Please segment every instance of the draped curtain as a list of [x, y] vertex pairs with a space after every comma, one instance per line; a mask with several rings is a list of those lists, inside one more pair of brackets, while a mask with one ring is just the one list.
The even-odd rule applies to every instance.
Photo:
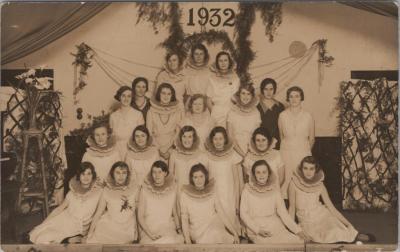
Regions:
[[22, 3], [15, 2], [4, 4], [1, 9], [1, 64], [3, 65], [16, 60], [34, 52], [66, 34], [87, 21], [108, 6], [111, 3], [99, 2], [89, 2], [83, 3], [77, 2], [65, 3]]
[[365, 10], [373, 13], [389, 17], [396, 18], [397, 20], [398, 14], [398, 9], [395, 3], [394, 2], [376, 1], [372, 2], [363, 1], [365, 2], [355, 1], [346, 1], [344, 2], [340, 1], [340, 3], [359, 9]]

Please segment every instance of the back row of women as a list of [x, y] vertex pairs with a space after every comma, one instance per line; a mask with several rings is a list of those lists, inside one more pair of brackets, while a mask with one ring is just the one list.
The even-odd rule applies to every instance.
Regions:
[[[239, 243], [239, 236], [246, 237], [254, 243], [287, 243], [308, 240], [331, 243], [340, 241], [351, 242], [358, 238], [365, 240], [341, 214], [333, 207], [323, 183], [324, 175], [314, 158], [310, 156], [314, 138], [314, 123], [310, 113], [303, 110], [301, 104], [304, 99], [304, 91], [298, 87], [292, 87], [287, 90], [288, 109], [273, 98], [278, 86], [274, 80], [266, 79], [261, 82], [259, 98], [252, 84], [239, 85], [239, 79], [233, 71], [233, 61], [227, 52], [218, 52], [214, 65], [208, 69], [208, 51], [202, 44], [193, 48], [186, 69], [182, 70], [182, 61], [177, 54], [167, 54], [167, 67], [158, 75], [156, 85], [150, 85], [144, 77], [133, 80], [132, 87], [122, 86], [114, 96], [122, 106], [110, 116], [109, 124], [95, 124], [87, 142], [89, 146], [83, 158], [81, 168], [76, 177], [70, 181], [71, 192], [67, 194], [66, 200], [40, 225], [31, 232], [31, 241], [36, 243], [57, 242], [81, 235], [87, 243], [128, 243], [138, 240], [142, 243]], [[288, 214], [283, 199], [289, 198], [290, 205]], [[145, 96], [148, 92], [153, 94], [150, 100]], [[325, 205], [318, 202], [321, 196]], [[295, 214], [300, 225], [294, 222]]]

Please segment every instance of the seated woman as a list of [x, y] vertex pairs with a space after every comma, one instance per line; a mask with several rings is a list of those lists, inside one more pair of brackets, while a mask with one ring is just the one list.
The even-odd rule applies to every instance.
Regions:
[[121, 161], [119, 161], [112, 166], [107, 179], [105, 187], [88, 234], [86, 243], [117, 244], [126, 244], [131, 243], [136, 240], [137, 234], [136, 217], [135, 213], [138, 189], [131, 177], [131, 172], [127, 164]]
[[268, 164], [265, 160], [259, 160], [254, 163], [251, 171], [252, 173], [249, 182], [245, 186], [242, 193], [240, 208], [240, 216], [247, 229], [247, 233], [251, 241], [258, 244], [279, 243], [302, 243], [304, 239], [308, 239], [302, 230], [290, 217], [287, 211], [279, 191], [276, 186], [276, 177]]
[[162, 161], [156, 161], [153, 165], [142, 187], [140, 194], [138, 213], [138, 218], [141, 229], [140, 243], [145, 244], [158, 244], [183, 243], [183, 237], [177, 232], [181, 233], [181, 229], [179, 223], [179, 219], [176, 213], [176, 186], [174, 183], [173, 176], [169, 175], [168, 167], [166, 163]]
[[80, 236], [82, 237], [86, 235], [96, 209], [102, 190], [95, 185], [96, 177], [95, 167], [89, 162], [82, 162], [75, 177], [71, 178], [69, 185], [70, 189], [61, 205], [54, 209], [49, 216], [45, 219], [43, 223], [34, 228], [30, 233], [30, 240], [36, 244], [41, 244], [60, 243], [65, 239], [71, 237]]
[[109, 173], [111, 167], [115, 162], [120, 161], [122, 157], [120, 155], [116, 147], [116, 141], [115, 137], [111, 135], [111, 130], [107, 123], [103, 122], [95, 123], [92, 127], [91, 134], [87, 140], [88, 147], [85, 154], [83, 155], [82, 162], [88, 161], [94, 165], [97, 176], [98, 182], [104, 186], [105, 180]]
[[[345, 217], [339, 212], [335, 208], [330, 199], [326, 188], [323, 183], [324, 177], [324, 173], [313, 156], [306, 156], [301, 162], [298, 168], [295, 172], [292, 180], [289, 186], [289, 212], [293, 219], [297, 216], [299, 223], [302, 228], [310, 237], [312, 241], [320, 243], [351, 242], [356, 240], [363, 241], [370, 241], [374, 240], [374, 236], [359, 233]], [[321, 203], [320, 198], [322, 198], [324, 204]]]
[[153, 163], [159, 159], [159, 153], [157, 149], [153, 144], [153, 140], [147, 128], [143, 125], [138, 125], [135, 129], [128, 143], [128, 151], [124, 161], [128, 164], [132, 172], [136, 174], [136, 183], [140, 186], [143, 182], [145, 177], [149, 172]]
[[196, 243], [197, 244], [204, 244], [208, 243], [212, 244], [223, 243], [239, 243], [238, 235], [226, 216], [216, 195], [214, 188], [214, 179], [209, 180], [209, 175], [208, 171], [203, 164], [199, 163], [191, 168], [189, 176], [190, 184], [183, 187], [180, 200], [182, 224], [183, 232], [186, 244]]

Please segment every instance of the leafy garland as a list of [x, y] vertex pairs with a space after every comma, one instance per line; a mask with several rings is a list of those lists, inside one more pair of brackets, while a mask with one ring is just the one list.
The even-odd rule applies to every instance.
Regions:
[[265, 34], [269, 39], [270, 42], [273, 42], [275, 33], [282, 22], [282, 3], [260, 2], [255, 4], [255, 8], [261, 12], [261, 16], [263, 21], [263, 23], [265, 26]]
[[320, 39], [313, 43], [313, 44], [317, 44], [319, 47], [319, 62], [323, 64], [328, 67], [333, 65], [334, 57], [328, 55], [326, 48], [327, 40], [328, 39]]
[[180, 26], [181, 11], [178, 4], [179, 3], [173, 2], [169, 4], [169, 19], [170, 23], [169, 32], [170, 34], [168, 38], [163, 42], [161, 44], [162, 47], [166, 48], [168, 52], [174, 52], [178, 54], [182, 59], [186, 57], [186, 53], [183, 49], [182, 51], [182, 46], [184, 42], [185, 35], [183, 31], [181, 24]]
[[[87, 44], [83, 43], [75, 47], [79, 50], [76, 54], [71, 53], [75, 58], [74, 62], [72, 63], [75, 67], [74, 88], [73, 92], [75, 104], [77, 103], [76, 95], [87, 85], [86, 79], [87, 75], [87, 71], [91, 66], [92, 68], [91, 60], [93, 57], [93, 51]], [[79, 78], [77, 75], [78, 67], [79, 69]]]
[[166, 9], [166, 4], [157, 2], [139, 2], [135, 4], [138, 9], [138, 18], [136, 24], [137, 24], [143, 20], [144, 20], [151, 23], [154, 31], [157, 35], [158, 33], [158, 28], [160, 25], [164, 25], [168, 20], [171, 20], [171, 16], [169, 19], [168, 14], [169, 14]]

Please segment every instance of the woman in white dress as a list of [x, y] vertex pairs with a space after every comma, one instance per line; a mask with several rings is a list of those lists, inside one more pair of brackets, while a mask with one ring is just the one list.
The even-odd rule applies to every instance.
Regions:
[[166, 244], [183, 243], [184, 241], [180, 231], [182, 231], [179, 222], [179, 218], [176, 212], [176, 186], [172, 175], [169, 175], [168, 167], [166, 163], [162, 161], [156, 161], [153, 165], [142, 187], [140, 194], [138, 213], [138, 218], [141, 229], [140, 244]]
[[138, 125], [135, 129], [128, 143], [128, 151], [125, 160], [132, 172], [136, 174], [136, 183], [141, 186], [145, 177], [149, 172], [153, 163], [160, 159], [159, 153], [157, 149], [153, 144], [153, 140], [150, 134], [148, 129], [143, 125]]
[[186, 245], [187, 244], [195, 243], [198, 244], [239, 243], [238, 235], [222, 209], [222, 207], [215, 192], [213, 179], [209, 180], [209, 175], [208, 171], [204, 165], [199, 163], [193, 166], [190, 170], [190, 184], [186, 185], [182, 188], [182, 195], [180, 199], [182, 227]]
[[[289, 212], [293, 220], [296, 215], [300, 225], [305, 232], [311, 237], [312, 241], [320, 243], [353, 242], [356, 240], [365, 241], [369, 241], [373, 240], [373, 236], [359, 233], [345, 217], [339, 212], [335, 208], [330, 199], [326, 188], [323, 183], [324, 177], [324, 173], [313, 156], [306, 156], [301, 162], [298, 168], [295, 172], [289, 187]], [[320, 198], [322, 198], [324, 204], [321, 203]]]
[[227, 115], [230, 109], [231, 99], [235, 92], [237, 92], [240, 84], [240, 81], [236, 73], [234, 73], [234, 64], [233, 60], [228, 52], [222, 51], [217, 54], [215, 62], [211, 69], [213, 73], [210, 77], [210, 82], [207, 90], [208, 102], [208, 106], [211, 111], [211, 116], [215, 121], [218, 126], [226, 127], [226, 123]]
[[276, 177], [268, 164], [265, 160], [259, 160], [254, 163], [251, 171], [252, 175], [248, 183], [246, 184], [242, 193], [240, 207], [240, 216], [246, 227], [248, 236], [252, 242], [258, 244], [281, 243], [302, 243], [304, 239], [309, 239], [299, 226], [291, 219], [286, 209], [284, 202], [276, 185]]
[[205, 95], [209, 84], [209, 78], [211, 73], [208, 66], [209, 58], [209, 54], [207, 48], [202, 44], [197, 44], [192, 47], [190, 56], [186, 63], [185, 73], [188, 77], [188, 81], [187, 85], [186, 92], [188, 96], [192, 96], [195, 94], [201, 94]]
[[209, 135], [211, 129], [215, 126], [215, 122], [213, 121], [207, 108], [207, 96], [200, 94], [192, 95], [188, 101], [187, 106], [188, 110], [184, 117], [180, 123], [180, 128], [187, 125], [194, 127], [199, 138], [200, 144], [200, 149], [204, 150], [204, 144]]
[[282, 188], [282, 192], [284, 193], [284, 199], [287, 199], [287, 190], [290, 179], [300, 162], [305, 156], [311, 155], [311, 150], [314, 143], [314, 121], [310, 113], [306, 111], [302, 108], [302, 102], [304, 99], [304, 91], [299, 87], [295, 86], [288, 89], [286, 98], [289, 103], [289, 107], [279, 115], [278, 123], [281, 141], [280, 152], [285, 165], [286, 172], [284, 173], [289, 176], [285, 179], [285, 183]]
[[245, 85], [240, 87], [237, 93], [233, 96], [232, 101], [233, 103], [227, 117], [227, 130], [234, 137], [235, 150], [243, 157], [245, 156], [248, 150], [251, 136], [254, 130], [259, 127], [261, 123], [261, 119], [260, 114], [257, 109], [258, 100], [255, 95], [255, 88], [251, 85]]
[[160, 84], [164, 83], [168, 83], [172, 85], [176, 93], [176, 98], [183, 108], [184, 102], [185, 92], [188, 81], [182, 70], [183, 60], [177, 53], [172, 52], [166, 55], [166, 64], [161, 72], [157, 75], [156, 80], [156, 85], [154, 89], [155, 92]]
[[138, 187], [131, 178], [131, 172], [127, 164], [121, 161], [119, 161], [112, 166], [107, 180], [107, 184], [104, 190], [90, 228], [86, 242], [89, 243], [114, 244], [128, 244], [133, 242], [137, 238], [136, 217], [135, 212], [137, 204]]
[[75, 177], [71, 178], [69, 185], [70, 189], [64, 201], [56, 208], [49, 215], [42, 223], [34, 228], [30, 233], [30, 239], [32, 243], [39, 244], [61, 243], [64, 239], [77, 236], [81, 238], [86, 235], [96, 209], [102, 190], [95, 185], [96, 177], [96, 173], [93, 165], [88, 162], [82, 162]]
[[157, 89], [155, 96], [151, 100], [151, 107], [149, 111], [148, 111], [146, 123], [151, 135], [155, 141], [155, 145], [159, 148], [160, 156], [166, 160], [168, 160], [170, 155], [170, 151], [173, 145], [174, 139], [179, 129], [178, 124], [181, 120], [183, 115], [183, 112], [180, 107], [175, 95], [175, 91], [171, 84], [166, 83], [162, 83]]
[[241, 229], [238, 217], [240, 191], [239, 193], [239, 182], [241, 179], [239, 169], [240, 171], [240, 163], [243, 159], [233, 150], [233, 144], [224, 127], [217, 126], [212, 130], [208, 139], [205, 144], [209, 160], [209, 167], [210, 177], [214, 178], [216, 183], [216, 194], [222, 206], [222, 208], [229, 220], [233, 225], [237, 233], [241, 234]]
[[117, 140], [117, 147], [119, 151], [122, 158], [125, 157], [127, 150], [127, 143], [130, 137], [132, 132], [136, 127], [136, 126], [144, 124], [144, 119], [142, 113], [136, 110], [131, 107], [132, 97], [132, 89], [127, 86], [121, 86], [118, 90], [114, 97], [118, 101], [120, 102], [121, 107], [110, 115], [110, 125]]
[[100, 122], [93, 125], [91, 135], [87, 139], [88, 148], [83, 156], [82, 161], [83, 162], [87, 161], [93, 164], [97, 175], [97, 179], [100, 184], [104, 186], [105, 180], [109, 173], [111, 166], [116, 162], [121, 160], [120, 154], [116, 147], [116, 141], [115, 137], [111, 135], [111, 130], [107, 123]]
[[133, 80], [132, 85], [132, 99], [131, 106], [138, 111], [142, 113], [144, 120], [146, 119], [147, 113], [150, 108], [150, 100], [146, 95], [146, 94], [149, 90], [149, 84], [147, 79], [143, 77], [138, 77]]

